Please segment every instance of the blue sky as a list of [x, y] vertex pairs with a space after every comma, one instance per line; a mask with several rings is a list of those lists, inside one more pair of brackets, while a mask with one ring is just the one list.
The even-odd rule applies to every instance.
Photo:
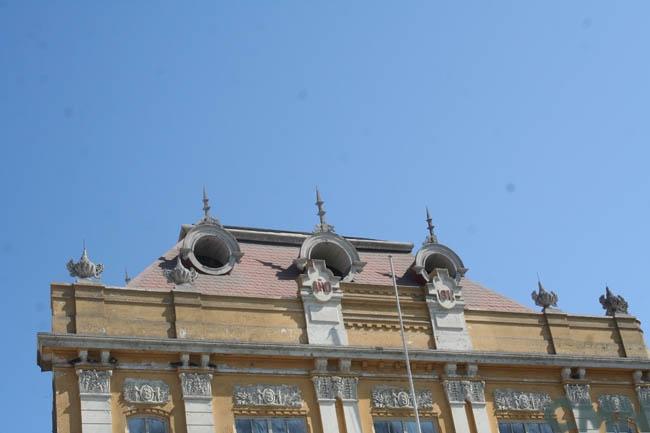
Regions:
[[35, 364], [35, 332], [49, 330], [49, 282], [71, 280], [64, 267], [67, 259], [79, 256], [84, 238], [92, 258], [105, 264], [104, 282], [121, 285], [125, 266], [135, 275], [175, 242], [181, 224], [195, 222], [201, 215], [201, 187], [207, 186], [214, 212], [226, 224], [310, 231], [316, 221], [313, 190], [320, 185], [330, 220], [341, 234], [420, 242], [425, 238], [424, 206], [430, 206], [440, 240], [457, 251], [470, 269], [468, 276], [527, 305], [539, 271], [547, 288], [558, 292], [561, 308], [568, 312], [603, 315], [598, 299], [606, 284], [629, 300], [631, 312], [648, 324], [647, 279], [650, 208], [649, 148], [650, 4], [646, 1], [288, 2], [108, 2], [0, 0], [0, 128], [2, 201], [0, 247], [4, 284], [2, 325], [5, 351], [1, 367], [15, 372], [0, 382], [0, 402], [14, 415], [4, 425], [32, 432], [48, 431], [51, 421], [50, 374], [41, 374]]

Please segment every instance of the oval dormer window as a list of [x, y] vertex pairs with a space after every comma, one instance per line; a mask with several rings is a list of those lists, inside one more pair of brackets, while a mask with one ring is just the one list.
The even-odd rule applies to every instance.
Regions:
[[295, 262], [299, 270], [304, 270], [307, 264], [308, 260], [323, 260], [327, 268], [336, 276], [341, 278], [341, 281], [346, 282], [352, 281], [358, 273], [360, 273], [365, 265], [360, 259], [359, 255], [354, 246], [346, 239], [332, 232], [319, 232], [306, 238], [301, 247], [298, 258]]
[[435, 272], [436, 269], [446, 269], [450, 277], [455, 278], [457, 273], [456, 267], [452, 261], [447, 257], [441, 254], [435, 254], [435, 253], [428, 256], [425, 261], [425, 270], [428, 275], [430, 275]]
[[425, 281], [431, 281], [437, 269], [446, 269], [450, 277], [455, 278], [461, 278], [467, 270], [464, 266], [462, 261], [458, 255], [448, 247], [438, 243], [434, 243], [428, 242], [417, 252], [413, 266], [413, 270]]
[[189, 261], [196, 270], [202, 273], [214, 275], [222, 275], [231, 271], [240, 260], [242, 256], [239, 245], [234, 236], [220, 225], [208, 223], [200, 223], [191, 228], [184, 238], [181, 247], [181, 253], [183, 258]]
[[215, 269], [221, 268], [229, 262], [230, 252], [226, 243], [214, 236], [204, 236], [195, 243], [194, 250], [194, 254], [196, 258], [203, 266]]
[[321, 243], [314, 246], [309, 253], [309, 259], [317, 259], [324, 260], [328, 269], [332, 271], [334, 275], [342, 278], [349, 274], [352, 264], [352, 260], [345, 250], [336, 244], [328, 242], [326, 243]]

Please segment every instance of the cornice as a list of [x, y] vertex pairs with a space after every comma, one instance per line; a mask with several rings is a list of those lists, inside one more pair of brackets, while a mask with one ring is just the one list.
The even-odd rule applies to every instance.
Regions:
[[[42, 370], [50, 370], [49, 360], [43, 357], [44, 349], [64, 349], [154, 352], [159, 353], [197, 353], [242, 356], [254, 356], [293, 358], [341, 358], [357, 360], [403, 361], [402, 349], [394, 348], [347, 346], [328, 346], [301, 344], [257, 343], [205, 340], [177, 339], [145, 337], [96, 336], [67, 334], [38, 333], [37, 338], [38, 363]], [[409, 351], [411, 362], [460, 363], [468, 363], [486, 365], [559, 367], [578, 366], [585, 368], [601, 368], [621, 370], [650, 370], [650, 358], [613, 358], [560, 355], [485, 352], [481, 351], [463, 352], [459, 351], [425, 350], [420, 349]]]

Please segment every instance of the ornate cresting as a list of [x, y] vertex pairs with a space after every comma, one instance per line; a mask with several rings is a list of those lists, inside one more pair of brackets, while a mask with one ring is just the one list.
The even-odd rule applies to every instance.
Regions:
[[67, 264], [67, 268], [71, 276], [80, 280], [99, 279], [105, 267], [101, 264], [95, 264], [89, 259], [86, 248], [84, 243], [82, 254], [78, 262], [74, 262], [74, 260], [70, 259]]
[[608, 316], [627, 315], [628, 313], [628, 303], [622, 296], [613, 294], [613, 292], [606, 285], [606, 293], [600, 296], [599, 300], [603, 308]]
[[542, 284], [538, 278], [538, 290], [531, 293], [532, 299], [536, 305], [542, 307], [543, 311], [550, 309], [556, 309], [557, 307], [558, 297], [556, 293], [552, 291], [546, 291]]

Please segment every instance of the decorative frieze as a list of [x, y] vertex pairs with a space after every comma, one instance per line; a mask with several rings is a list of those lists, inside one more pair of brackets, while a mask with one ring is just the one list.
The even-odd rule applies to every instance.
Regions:
[[640, 404], [643, 408], [650, 410], [650, 385], [645, 385], [647, 386], [637, 386], [636, 389]]
[[258, 385], [235, 386], [233, 397], [235, 406], [270, 406], [277, 407], [298, 408], [302, 407], [302, 396], [298, 386], [280, 385], [264, 385], [260, 384]]
[[443, 383], [447, 397], [450, 402], [463, 402], [468, 401], [474, 403], [485, 403], [485, 398], [484, 389], [485, 385], [483, 381], [452, 380], [448, 380], [443, 382]]
[[[382, 409], [403, 409], [414, 408], [413, 399], [408, 391], [403, 389], [385, 386], [376, 386], [372, 392], [372, 403], [375, 408]], [[430, 390], [421, 390], [416, 392], [416, 399], [419, 409], [431, 410], [433, 408], [432, 395]]]
[[601, 411], [609, 413], [634, 413], [634, 409], [632, 403], [628, 397], [623, 395], [617, 394], [605, 394], [598, 397], [599, 408]]
[[565, 389], [567, 397], [572, 404], [576, 406], [589, 406], [593, 403], [591, 401], [590, 390], [590, 386], [587, 384], [565, 384]]
[[112, 374], [112, 370], [96, 370], [92, 369], [84, 370], [77, 370], [80, 393], [83, 394], [110, 394], [110, 378]]
[[498, 389], [494, 391], [494, 402], [497, 410], [510, 411], [536, 411], [540, 412], [544, 411], [545, 407], [551, 404], [552, 401], [549, 394], [545, 393], [517, 391], [510, 389]]
[[339, 398], [342, 400], [357, 400], [357, 388], [358, 378], [354, 377], [324, 376], [316, 376], [311, 379], [313, 380], [318, 400], [332, 400]]
[[132, 403], [163, 404], [169, 401], [169, 387], [164, 381], [158, 380], [151, 380], [127, 378], [124, 382], [123, 387], [123, 394], [125, 401]]
[[207, 373], [188, 373], [182, 372], [180, 376], [183, 394], [184, 397], [211, 397], [212, 394], [211, 389], [211, 385], [212, 375]]

